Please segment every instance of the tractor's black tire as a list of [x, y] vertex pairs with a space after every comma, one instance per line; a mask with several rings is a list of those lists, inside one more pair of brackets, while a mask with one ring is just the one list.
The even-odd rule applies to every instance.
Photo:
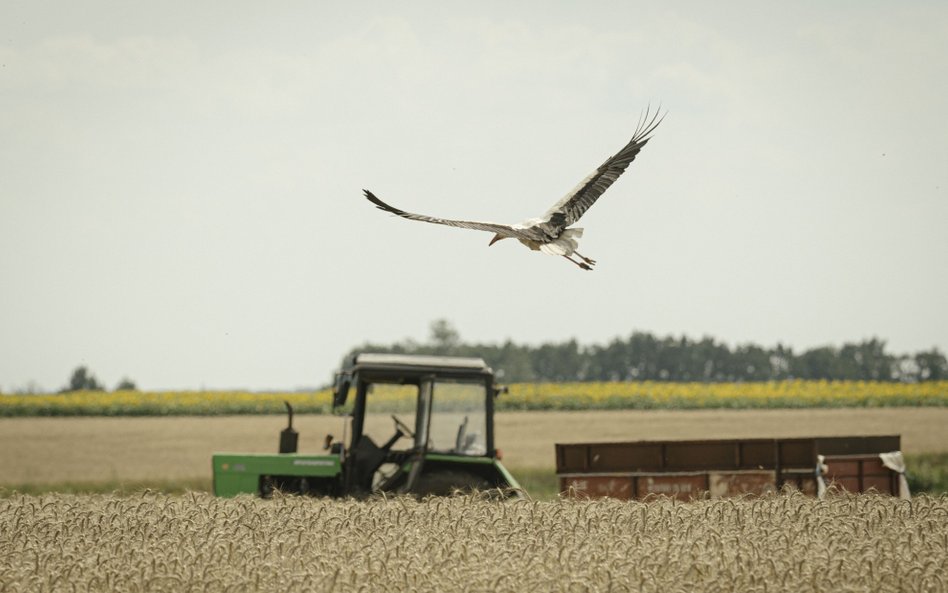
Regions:
[[412, 492], [421, 497], [432, 495], [437, 496], [447, 496], [457, 493], [467, 493], [475, 491], [486, 491], [494, 486], [484, 477], [468, 472], [452, 470], [443, 470], [424, 474], [418, 478], [419, 479]]

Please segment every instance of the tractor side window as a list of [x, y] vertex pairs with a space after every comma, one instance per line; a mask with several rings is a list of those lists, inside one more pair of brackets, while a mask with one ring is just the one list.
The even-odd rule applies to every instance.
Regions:
[[[395, 428], [392, 417], [394, 415], [414, 431], [416, 424], [416, 411], [418, 392], [418, 386], [386, 383], [370, 383], [367, 387], [367, 393], [363, 434], [369, 436], [377, 446], [381, 446], [389, 440], [395, 433]], [[392, 450], [406, 450], [412, 447], [413, 439], [406, 434], [394, 443]]]
[[468, 455], [481, 456], [487, 453], [486, 415], [487, 391], [485, 382], [473, 382], [436, 380], [433, 387], [431, 411], [428, 438], [428, 451]]

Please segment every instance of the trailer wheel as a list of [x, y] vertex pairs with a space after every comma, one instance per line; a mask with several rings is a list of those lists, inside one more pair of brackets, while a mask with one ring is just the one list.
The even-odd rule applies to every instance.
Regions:
[[448, 496], [458, 491], [467, 492], [492, 489], [492, 484], [485, 478], [469, 472], [457, 471], [438, 471], [421, 475], [413, 490], [419, 496], [433, 495], [438, 496]]

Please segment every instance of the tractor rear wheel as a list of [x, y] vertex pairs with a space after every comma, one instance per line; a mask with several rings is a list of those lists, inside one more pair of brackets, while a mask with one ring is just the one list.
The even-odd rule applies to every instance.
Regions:
[[494, 486], [484, 477], [465, 471], [449, 470], [441, 470], [419, 476], [418, 481], [413, 490], [419, 496], [433, 495], [438, 496], [447, 496], [459, 491], [464, 493], [481, 490], [488, 490]]

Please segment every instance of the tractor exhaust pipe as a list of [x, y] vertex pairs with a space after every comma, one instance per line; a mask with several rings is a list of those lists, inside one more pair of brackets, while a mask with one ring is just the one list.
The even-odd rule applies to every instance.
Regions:
[[288, 411], [288, 426], [280, 432], [279, 453], [296, 453], [298, 449], [298, 432], [292, 428], [293, 414], [293, 410], [288, 401], [283, 401]]

